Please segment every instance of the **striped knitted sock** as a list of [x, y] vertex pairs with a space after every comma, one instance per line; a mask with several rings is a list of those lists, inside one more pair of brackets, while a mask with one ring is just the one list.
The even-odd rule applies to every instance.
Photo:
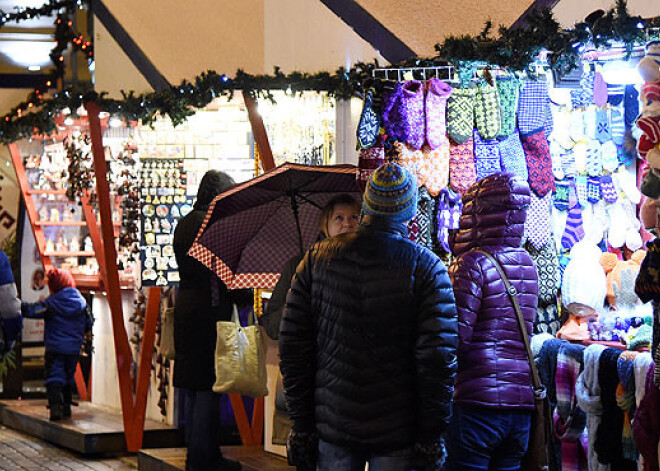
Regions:
[[582, 210], [575, 193], [575, 188], [571, 187], [569, 190], [569, 211], [565, 229], [561, 239], [561, 244], [564, 249], [569, 250], [584, 237], [584, 229], [582, 219]]
[[611, 127], [612, 139], [616, 145], [623, 145], [625, 132], [625, 127], [623, 111], [622, 107], [613, 107], [610, 114], [611, 122]]
[[594, 204], [599, 201], [601, 196], [600, 191], [600, 181], [597, 177], [589, 176], [587, 182], [587, 199], [590, 203]]
[[600, 184], [601, 194], [604, 201], [608, 203], [613, 203], [617, 201], [618, 197], [617, 192], [612, 179], [611, 175], [604, 175], [600, 177]]
[[611, 129], [610, 122], [607, 110], [596, 110], [596, 124], [597, 128], [596, 133], [596, 138], [602, 143], [612, 140], [612, 134]]

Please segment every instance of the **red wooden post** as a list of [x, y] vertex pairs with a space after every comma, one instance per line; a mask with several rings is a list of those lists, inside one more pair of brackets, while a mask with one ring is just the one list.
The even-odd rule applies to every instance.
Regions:
[[99, 273], [104, 287], [108, 286], [106, 278], [107, 276], [105, 265], [105, 259], [103, 256], [104, 251], [103, 246], [103, 241], [94, 211], [89, 201], [89, 194], [86, 190], [81, 196], [81, 200], [83, 213], [94, 251], [97, 255], [97, 262], [99, 266]]
[[256, 100], [254, 98], [249, 92], [243, 92], [243, 96], [255, 141], [258, 146], [263, 170], [266, 172], [275, 168], [274, 161], [266, 130], [262, 118], [258, 112]]

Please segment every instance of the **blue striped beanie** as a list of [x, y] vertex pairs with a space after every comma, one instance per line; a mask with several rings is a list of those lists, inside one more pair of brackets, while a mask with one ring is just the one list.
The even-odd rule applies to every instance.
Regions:
[[389, 218], [396, 222], [406, 222], [415, 216], [417, 209], [417, 185], [414, 176], [406, 169], [395, 163], [386, 163], [374, 171], [370, 178], [365, 191], [363, 206], [363, 214]]

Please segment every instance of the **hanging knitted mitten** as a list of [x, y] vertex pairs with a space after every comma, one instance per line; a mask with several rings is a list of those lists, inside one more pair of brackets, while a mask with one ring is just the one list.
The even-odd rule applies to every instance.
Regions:
[[587, 146], [585, 169], [589, 175], [594, 176], [599, 176], [602, 172], [602, 166], [601, 147], [600, 143], [596, 140], [590, 140]]
[[608, 97], [607, 99], [608, 103], [615, 107], [617, 107], [623, 103], [624, 93], [625, 86], [618, 84], [607, 84], [607, 89]]
[[623, 145], [624, 142], [625, 130], [624, 116], [622, 107], [613, 107], [610, 114], [611, 120], [611, 125], [612, 141], [617, 145]]
[[507, 137], [515, 131], [518, 106], [518, 99], [520, 87], [519, 81], [514, 77], [503, 77], [498, 79], [496, 83], [500, 106], [501, 124], [501, 128], [498, 137], [499, 139]]
[[551, 156], [552, 164], [552, 171], [554, 176], [556, 180], [560, 180], [564, 178], [565, 174], [562, 165], [562, 155], [566, 152], [556, 141], [552, 140], [549, 143], [549, 148]]
[[612, 134], [610, 125], [609, 116], [607, 110], [596, 110], [596, 124], [597, 128], [596, 133], [596, 138], [602, 143], [612, 140]]
[[476, 90], [472, 88], [459, 88], [454, 90], [447, 103], [447, 119], [448, 133], [451, 139], [459, 145], [471, 138], [474, 125], [474, 110]]
[[585, 66], [580, 83], [580, 100], [582, 106], [586, 106], [594, 104], [594, 85], [595, 73], [591, 70], [589, 66]]
[[428, 144], [431, 149], [435, 149], [447, 141], [446, 111], [447, 101], [453, 91], [452, 87], [446, 83], [435, 78], [431, 78], [426, 83], [426, 97], [425, 101], [426, 119], [426, 137]]
[[602, 163], [603, 169], [609, 172], [614, 172], [617, 168], [619, 164], [617, 153], [617, 147], [613, 141], [606, 141], [601, 147], [601, 151]]
[[501, 171], [499, 147], [499, 142], [495, 140], [484, 140], [480, 137], [479, 132], [475, 129], [473, 134], [475, 162], [477, 181], [481, 180], [487, 176]]
[[534, 194], [531, 194], [530, 204], [527, 211], [527, 216], [524, 227], [524, 236], [534, 248], [538, 249], [547, 243], [551, 238], [552, 229], [550, 216], [551, 212], [552, 198], [552, 194], [548, 193], [544, 197], [540, 198]]
[[426, 145], [421, 149], [422, 154], [421, 161], [418, 165], [418, 170], [420, 177], [429, 193], [434, 197], [438, 195], [441, 189], [446, 187], [448, 183], [449, 173], [449, 145], [448, 142], [443, 145], [435, 149], [431, 149]]
[[571, 187], [569, 190], [569, 207], [568, 216], [565, 229], [561, 239], [561, 244], [564, 249], [569, 250], [578, 242], [583, 239], [585, 234], [582, 219], [582, 209], [576, 195], [575, 188]]
[[422, 150], [416, 150], [400, 142], [396, 142], [394, 145], [392, 155], [392, 161], [408, 169], [415, 177], [417, 181], [417, 185], [421, 186], [425, 183], [422, 179], [419, 171], [423, 158]]
[[542, 129], [535, 133], [526, 135], [521, 135], [521, 140], [527, 163], [529, 176], [528, 180], [531, 188], [538, 196], [543, 197], [554, 189], [554, 177], [552, 173], [552, 160], [550, 154], [548, 142]]
[[537, 308], [537, 317], [534, 326], [534, 334], [546, 333], [549, 334], [553, 337], [555, 337], [561, 326], [558, 313], [557, 304], [555, 303], [546, 306]]
[[584, 111], [576, 110], [571, 113], [570, 117], [569, 134], [571, 139], [576, 143], [581, 141], [585, 139], [585, 132]]
[[380, 117], [374, 109], [373, 102], [373, 91], [370, 90], [365, 97], [363, 108], [357, 129], [357, 142], [361, 149], [367, 149], [375, 145], [379, 134], [380, 124]]
[[474, 111], [476, 126], [482, 138], [486, 140], [490, 140], [496, 138], [500, 132], [501, 128], [501, 122], [500, 107], [496, 87], [490, 85], [484, 81], [477, 89]]
[[529, 253], [537, 269], [538, 279], [538, 283], [539, 305], [556, 304], [557, 300], [556, 298], [559, 286], [559, 273], [557, 253], [554, 241], [550, 241], [541, 247], [534, 247], [529, 243], [524, 246]]
[[403, 98], [407, 111], [408, 126], [410, 130], [408, 137], [405, 141], [409, 146], [416, 150], [420, 150], [426, 139], [425, 126], [424, 87], [422, 82], [414, 80], [410, 80], [403, 85]]
[[449, 244], [449, 230], [459, 228], [459, 221], [462, 210], [461, 195], [448, 188], [446, 188], [441, 191], [438, 201], [437, 222], [437, 237], [439, 245], [444, 252], [450, 253], [451, 251]]
[[624, 122], [626, 128], [632, 128], [640, 112], [639, 94], [636, 89], [634, 85], [626, 85], [624, 95]]
[[608, 86], [600, 72], [596, 72], [594, 76], [593, 91], [593, 98], [594, 102], [598, 107], [602, 107], [607, 104], [608, 96]]
[[547, 138], [549, 138], [553, 131], [554, 127], [554, 119], [551, 107], [551, 102], [549, 96], [546, 98], [545, 115], [545, 119], [544, 130]]
[[385, 157], [384, 148], [380, 146], [360, 150], [358, 158], [358, 165], [357, 182], [363, 192], [372, 173], [385, 162]]
[[587, 180], [587, 198], [588, 202], [593, 204], [597, 203], [600, 199], [600, 181], [598, 177], [589, 176]]
[[576, 189], [576, 193], [578, 200], [579, 204], [584, 207], [588, 204], [588, 199], [587, 176], [583, 174], [579, 174], [576, 178], [575, 183]]
[[512, 173], [520, 177], [524, 180], [528, 180], [528, 173], [527, 164], [524, 152], [517, 129], [510, 136], [499, 143], [499, 148], [501, 159], [501, 166], [503, 171]]
[[581, 141], [576, 143], [573, 149], [575, 168], [577, 172], [586, 172], [587, 155], [588, 145], [588, 141]]
[[433, 226], [432, 221], [435, 207], [435, 203], [431, 196], [425, 187], [420, 187], [418, 194], [418, 208], [416, 216], [419, 229], [418, 239], [417, 242], [421, 245], [431, 250], [433, 249]]
[[600, 177], [600, 187], [601, 193], [603, 200], [607, 203], [612, 203], [616, 202], [618, 198], [617, 191], [614, 185], [611, 175], [604, 175]]
[[562, 154], [562, 169], [565, 175], [570, 178], [575, 176], [577, 171], [576, 168], [576, 163], [575, 154], [573, 150], [566, 152]]
[[584, 133], [587, 138], [591, 140], [596, 139], [597, 135], [597, 128], [596, 111], [592, 106], [582, 113], [584, 125]]
[[408, 109], [404, 100], [403, 87], [402, 83], [397, 83], [393, 89], [384, 93], [383, 102], [383, 109], [382, 116], [384, 128], [388, 138], [394, 141], [405, 142], [408, 138], [410, 134], [410, 125], [408, 117]]
[[449, 176], [452, 189], [461, 194], [465, 192], [470, 186], [476, 182], [476, 171], [474, 155], [474, 142], [471, 138], [462, 144], [457, 144], [450, 140], [450, 153]]
[[544, 128], [546, 120], [546, 110], [548, 95], [547, 85], [545, 82], [529, 81], [524, 82], [523, 86], [520, 92], [518, 112], [518, 121], [520, 132], [524, 134], [534, 133], [540, 129]]
[[569, 182], [565, 180], [560, 181], [555, 181], [555, 190], [553, 194], [553, 203], [556, 209], [560, 211], [568, 211], [569, 207]]

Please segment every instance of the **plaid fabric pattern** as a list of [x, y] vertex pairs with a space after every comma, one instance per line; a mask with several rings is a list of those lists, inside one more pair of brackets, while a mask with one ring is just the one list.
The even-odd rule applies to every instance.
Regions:
[[501, 161], [499, 149], [499, 142], [495, 140], [483, 140], [475, 128], [473, 135], [476, 175], [478, 181], [492, 174], [497, 173], [502, 171], [501, 166]]
[[498, 138], [508, 137], [515, 131], [517, 118], [518, 102], [520, 87], [520, 82], [514, 77], [505, 77], [497, 80], [496, 85], [499, 98], [501, 122], [501, 127]]
[[524, 151], [521, 143], [519, 134], [516, 129], [510, 136], [499, 143], [499, 148], [501, 160], [501, 167], [503, 171], [512, 173], [520, 177], [524, 180], [528, 180], [528, 173], [527, 164]]
[[298, 210], [303, 249], [308, 248], [319, 236], [318, 220], [321, 208], [338, 193], [350, 193], [359, 201], [359, 193], [356, 183], [355, 167], [315, 167], [293, 164], [286, 164], [247, 182], [240, 184], [221, 194], [212, 202], [196, 239], [188, 254], [197, 259], [220, 277], [229, 289], [244, 288], [273, 288], [279, 276], [279, 271], [290, 258], [300, 252], [299, 240], [296, 222], [291, 206], [291, 198], [287, 193], [296, 192], [314, 203], [310, 204], [300, 197]]
[[528, 240], [533, 247], [538, 250], [549, 242], [552, 234], [551, 217], [552, 193], [549, 193], [541, 198], [534, 194], [531, 194], [530, 205], [527, 211], [527, 216], [524, 227], [524, 238]]
[[518, 111], [518, 126], [522, 134], [530, 134], [544, 128], [546, 120], [546, 109], [548, 96], [547, 83], [528, 80], [524, 82], [520, 95]]
[[488, 140], [496, 138], [500, 132], [501, 128], [501, 121], [500, 106], [497, 92], [497, 88], [486, 83], [482, 83], [477, 89], [474, 111], [476, 126], [482, 138]]
[[476, 182], [476, 171], [474, 155], [474, 143], [472, 137], [462, 144], [457, 144], [450, 140], [450, 153], [449, 176], [452, 189], [461, 194], [465, 192], [470, 186]]
[[555, 431], [561, 442], [562, 471], [582, 471], [587, 469], [587, 458], [581, 443], [586, 424], [586, 414], [577, 405], [575, 385], [583, 367], [583, 354], [585, 346], [563, 343], [560, 348], [557, 357], [557, 367], [555, 376], [557, 403], [554, 415]]
[[458, 144], [462, 144], [472, 137], [472, 132], [474, 125], [474, 111], [476, 90], [471, 88], [456, 89], [448, 100], [447, 107], [447, 124], [449, 137]]
[[554, 189], [554, 177], [552, 171], [552, 160], [550, 154], [548, 142], [542, 129], [536, 133], [525, 135], [521, 135], [521, 140], [527, 163], [529, 176], [528, 179], [530, 187], [538, 196], [543, 197]]
[[356, 176], [358, 185], [362, 191], [364, 191], [367, 183], [373, 171], [385, 162], [385, 155], [383, 147], [377, 146], [379, 147], [374, 147], [360, 150], [358, 157], [358, 171]]

